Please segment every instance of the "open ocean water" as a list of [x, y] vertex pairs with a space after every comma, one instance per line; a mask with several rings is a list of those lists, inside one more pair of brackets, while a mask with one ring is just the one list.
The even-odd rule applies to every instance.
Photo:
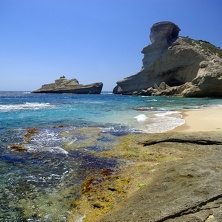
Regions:
[[88, 176], [96, 174], [103, 169], [118, 167], [119, 161], [114, 159], [96, 157], [95, 153], [114, 148], [117, 137], [127, 134], [144, 132], [150, 133], [167, 131], [185, 123], [180, 114], [181, 109], [201, 109], [211, 106], [222, 106], [222, 100], [202, 98], [147, 97], [115, 95], [107, 92], [97, 95], [55, 94], [34, 94], [27, 92], [0, 92], [0, 217], [0, 221], [67, 221], [74, 200], [79, 198], [80, 194], [81, 184]]

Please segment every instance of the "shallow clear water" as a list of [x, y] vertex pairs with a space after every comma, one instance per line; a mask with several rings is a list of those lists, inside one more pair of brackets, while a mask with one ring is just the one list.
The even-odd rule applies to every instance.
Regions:
[[[118, 167], [119, 162], [115, 159], [97, 158], [95, 153], [108, 149], [112, 149], [119, 136], [126, 134], [144, 132], [150, 133], [155, 132], [164, 132], [184, 123], [178, 110], [204, 108], [210, 106], [222, 106], [222, 100], [218, 99], [175, 98], [167, 97], [143, 97], [114, 95], [106, 92], [100, 95], [49, 94], [32, 94], [28, 92], [0, 92], [0, 170], [1, 174], [0, 181], [0, 220], [21, 221], [66, 221], [73, 202], [80, 194], [81, 183], [87, 176], [99, 173], [101, 169]], [[21, 146], [25, 151], [12, 150], [13, 145]]]

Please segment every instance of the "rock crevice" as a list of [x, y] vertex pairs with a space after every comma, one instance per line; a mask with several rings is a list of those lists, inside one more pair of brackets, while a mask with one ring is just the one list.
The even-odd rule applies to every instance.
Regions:
[[187, 143], [201, 145], [222, 145], [222, 142], [220, 141], [207, 140], [203, 139], [198, 140], [198, 139], [189, 140], [173, 138], [171, 138], [169, 139], [157, 141], [152, 141], [142, 142], [143, 146], [147, 146], [154, 145], [160, 143], [172, 142], [173, 143]]
[[[212, 209], [217, 209], [221, 207], [220, 205], [222, 201], [222, 194], [220, 194], [207, 200], [203, 202], [198, 203], [198, 204], [183, 210], [174, 214], [166, 216], [166, 217], [159, 219], [161, 220], [157, 220], [154, 222], [162, 222], [174, 219], [180, 218], [187, 215], [192, 215], [201, 211], [204, 211]], [[210, 204], [211, 204], [212, 202], [215, 206], [206, 207]], [[210, 215], [208, 211], [208, 219], [211, 214]], [[219, 201], [219, 206], [218, 204]]]

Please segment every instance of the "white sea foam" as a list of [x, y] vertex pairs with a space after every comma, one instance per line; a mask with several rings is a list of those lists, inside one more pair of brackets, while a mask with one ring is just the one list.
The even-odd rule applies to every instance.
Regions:
[[0, 111], [6, 112], [10, 111], [25, 110], [35, 110], [47, 108], [51, 107], [53, 106], [49, 103], [33, 103], [25, 102], [27, 103], [17, 104], [8, 104], [0, 105]]
[[167, 112], [163, 112], [153, 113], [149, 118], [145, 115], [143, 114], [137, 115], [139, 116], [135, 117], [140, 125], [138, 126], [140, 129], [142, 131], [146, 133], [160, 133], [168, 131], [173, 129], [185, 123], [185, 121], [182, 117], [181, 113], [177, 111], [165, 111]]
[[[222, 108], [222, 105], [220, 104], [213, 104], [211, 105], [206, 106], [204, 107], [200, 107], [203, 108]], [[199, 106], [198, 108], [200, 108]]]
[[49, 152], [57, 154], [61, 154], [68, 155], [68, 151], [67, 151], [60, 147], [38, 147], [34, 145], [28, 145], [24, 146], [27, 148], [27, 151], [32, 153], [39, 152]]
[[149, 124], [146, 126], [144, 131], [148, 133], [160, 133], [165, 132], [171, 130], [172, 130], [177, 127], [184, 124], [185, 122], [186, 121], [180, 118], [170, 117], [161, 117], [159, 118], [155, 118], [155, 120], [154, 122]]
[[47, 177], [43, 177], [38, 175], [30, 175], [26, 177], [26, 181], [29, 182], [46, 182], [46, 181], [54, 179], [55, 180], [59, 180], [61, 179], [61, 175], [55, 174], [51, 174], [51, 175]]
[[141, 114], [133, 118], [137, 119], [138, 122], [143, 122], [147, 120], [148, 118], [145, 114]]
[[68, 151], [67, 151], [60, 147], [51, 147], [47, 149], [46, 150], [52, 153], [61, 154], [68, 155]]
[[31, 137], [31, 141], [30, 142], [26, 147], [29, 152], [49, 152], [57, 154], [61, 154], [68, 155], [68, 152], [62, 148], [62, 145], [65, 140], [65, 137], [61, 136], [60, 134], [62, 131], [62, 129], [58, 129], [57, 128], [53, 129], [45, 129], [39, 130], [37, 134], [33, 134]]
[[175, 114], [179, 114], [181, 116], [180, 112], [178, 111], [168, 111], [164, 112], [156, 113], [155, 116], [159, 117], [163, 117]]
[[34, 144], [44, 146], [54, 146], [54, 144], [55, 144], [63, 140], [64, 140], [64, 138], [60, 136], [59, 135], [58, 133], [48, 129], [44, 129], [46, 130], [43, 130], [37, 134], [34, 134], [32, 137], [32, 144]]
[[77, 140], [76, 136], [75, 138], [68, 143], [66, 144], [69, 145], [70, 145], [76, 142]]

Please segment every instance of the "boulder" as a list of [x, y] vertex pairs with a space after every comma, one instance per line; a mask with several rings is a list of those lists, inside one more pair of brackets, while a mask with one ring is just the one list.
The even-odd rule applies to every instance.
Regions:
[[[142, 94], [153, 95], [171, 95], [195, 97], [204, 97], [208, 96], [217, 97], [221, 97], [222, 93], [221, 89], [222, 85], [222, 50], [206, 41], [189, 39], [189, 37], [178, 37], [180, 29], [178, 26], [171, 22], [160, 22], [152, 25], [150, 36], [151, 44], [145, 47], [141, 52], [144, 54], [142, 70], [134, 75], [125, 78], [117, 82], [117, 86], [113, 89], [113, 93], [120, 94], [135, 94], [136, 91], [138, 95]], [[159, 86], [162, 82], [170, 87], [157, 89], [155, 86]]]
[[75, 79], [68, 80], [64, 77], [66, 76], [62, 76], [58, 79], [54, 81], [56, 82], [53, 83], [41, 85], [43, 86], [39, 89], [32, 92], [33, 93], [65, 93], [84, 94], [100, 94], [102, 90], [103, 84], [102, 82], [99, 82], [86, 85], [79, 84], [78, 80], [74, 78]]
[[200, 63], [200, 67], [198, 71], [197, 75], [192, 81], [192, 85], [184, 91], [183, 90], [183, 95], [191, 97], [192, 96], [201, 97], [205, 96], [216, 97], [221, 97], [222, 95], [222, 61], [220, 60], [213, 59], [212, 61], [204, 61]]

